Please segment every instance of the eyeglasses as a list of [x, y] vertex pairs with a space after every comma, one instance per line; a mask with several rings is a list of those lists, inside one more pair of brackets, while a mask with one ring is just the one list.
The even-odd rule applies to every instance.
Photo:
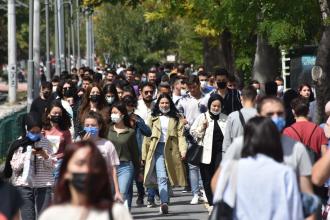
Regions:
[[153, 94], [153, 91], [144, 91], [144, 94]]

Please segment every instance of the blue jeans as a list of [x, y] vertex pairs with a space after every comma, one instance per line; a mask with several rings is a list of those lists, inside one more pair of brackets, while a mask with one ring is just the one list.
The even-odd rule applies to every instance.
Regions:
[[58, 159], [60, 160], [57, 160], [55, 164], [55, 168], [53, 172], [54, 180], [55, 178], [55, 183], [57, 183], [59, 177], [60, 171], [61, 166], [63, 159]]
[[20, 207], [21, 219], [24, 220], [33, 220], [37, 219], [36, 217], [40, 215], [43, 210], [47, 208], [51, 201], [51, 196], [52, 188], [50, 187], [33, 188], [20, 186], [18, 188], [21, 194], [22, 198], [24, 202], [21, 208]]
[[154, 154], [155, 164], [157, 179], [158, 187], [160, 196], [161, 204], [166, 203], [168, 203], [168, 178], [166, 169], [165, 164], [164, 153], [164, 149], [165, 143], [158, 143]]
[[120, 161], [120, 164], [117, 169], [117, 173], [119, 188], [120, 192], [123, 196], [123, 200], [127, 200], [128, 206], [130, 208], [131, 208], [133, 193], [130, 189], [132, 187], [134, 171], [134, 167], [132, 162], [130, 161]]
[[192, 193], [193, 195], [198, 194], [200, 189], [199, 185], [200, 179], [200, 170], [198, 166], [194, 166], [194, 165], [188, 163], [189, 169], [189, 176], [191, 187]]

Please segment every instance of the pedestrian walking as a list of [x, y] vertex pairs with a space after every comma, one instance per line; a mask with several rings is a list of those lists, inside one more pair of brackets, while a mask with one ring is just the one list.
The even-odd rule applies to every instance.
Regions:
[[40, 217], [40, 220], [51, 220], [55, 219], [72, 220], [91, 220], [95, 219], [104, 220], [112, 219], [117, 220], [131, 220], [132, 218], [127, 210], [122, 204], [114, 203], [111, 192], [111, 186], [108, 175], [106, 162], [98, 149], [92, 141], [81, 141], [81, 142], [77, 142], [66, 149], [61, 167], [59, 180], [55, 190], [53, 206], [44, 211]]
[[185, 138], [183, 135], [183, 125], [179, 119], [178, 112], [174, 104], [169, 95], [165, 94], [161, 94], [158, 99], [153, 110], [152, 117], [148, 119], [148, 124], [152, 131], [152, 134], [150, 138], [145, 138], [142, 147], [142, 161], [144, 161], [145, 166], [144, 179], [144, 183], [147, 187], [157, 184], [159, 190], [161, 203], [160, 208], [160, 212], [167, 215], [168, 211], [169, 196], [168, 193], [168, 182], [173, 186], [186, 186], [187, 184], [185, 170], [183, 162], [185, 158], [187, 147]]
[[[213, 186], [215, 190], [214, 201], [218, 202], [221, 200], [228, 204], [233, 208], [233, 216], [238, 219], [290, 219], [295, 220], [304, 218], [301, 198], [297, 181], [296, 175], [292, 168], [282, 164], [283, 160], [283, 151], [281, 145], [280, 133], [274, 123], [270, 119], [261, 117], [256, 117], [249, 120], [245, 126], [244, 135], [244, 146], [242, 150], [242, 158], [236, 162], [232, 161], [227, 161], [221, 165], [218, 178], [215, 178]], [[226, 181], [226, 175], [229, 175], [228, 181]], [[223, 188], [228, 183], [230, 187]]]
[[51, 155], [54, 153], [49, 142], [41, 133], [42, 123], [39, 117], [33, 111], [26, 116], [26, 127], [27, 131], [26, 136], [13, 142], [9, 149], [4, 170], [5, 177], [11, 179], [14, 186], [18, 187], [19, 190], [23, 199], [23, 204], [20, 209], [21, 219], [26, 220], [36, 219], [40, 214], [51, 202], [51, 194], [54, 181], [53, 173], [54, 165]]
[[[190, 130], [191, 135], [197, 140], [199, 141], [199, 145], [203, 146], [203, 150], [200, 168], [201, 175], [205, 192], [211, 210], [212, 209], [213, 203], [213, 197], [211, 189], [211, 179], [219, 165], [222, 159], [223, 143], [225, 132], [227, 116], [222, 113], [221, 112], [223, 101], [222, 96], [215, 94], [210, 97], [208, 104], [208, 111], [199, 115], [193, 124]], [[199, 196], [195, 194], [190, 204], [198, 204]]]
[[118, 102], [113, 105], [111, 111], [111, 122], [109, 129], [108, 138], [114, 145], [120, 161], [120, 164], [117, 169], [117, 174], [120, 192], [123, 196], [124, 201], [127, 201], [128, 208], [131, 208], [132, 199], [133, 195], [130, 189], [132, 185], [134, 177], [134, 173], [138, 172], [140, 164], [137, 144], [135, 130], [130, 127], [129, 116], [127, 112], [126, 105], [122, 102]]

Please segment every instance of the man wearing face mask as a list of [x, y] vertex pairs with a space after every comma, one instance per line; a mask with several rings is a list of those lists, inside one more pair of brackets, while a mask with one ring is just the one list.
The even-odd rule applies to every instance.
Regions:
[[[285, 164], [293, 168], [299, 178], [298, 181], [299, 182], [301, 191], [307, 193], [313, 193], [312, 185], [310, 179], [312, 168], [312, 164], [310, 158], [306, 149], [304, 145], [285, 135], [282, 135], [281, 138], [282, 146], [284, 157], [283, 159]], [[265, 117], [270, 117], [278, 128], [281, 133], [285, 126], [284, 106], [281, 100], [274, 96], [266, 96], [261, 98], [258, 104], [257, 109], [258, 115]], [[222, 163], [229, 160], [234, 159], [239, 159], [241, 156], [241, 152], [243, 148], [243, 135], [234, 139], [232, 143], [228, 149], [222, 149], [225, 151]]]
[[42, 119], [42, 115], [45, 111], [46, 108], [52, 100], [51, 96], [52, 90], [52, 83], [48, 82], [42, 82], [41, 85], [40, 96], [34, 100], [33, 101], [30, 110], [30, 112], [35, 112], [40, 120]]
[[275, 81], [275, 82], [277, 85], [277, 96], [280, 98], [282, 98], [284, 93], [284, 81], [282, 77], [278, 76], [277, 76], [274, 81]]
[[236, 111], [242, 108], [242, 105], [240, 100], [240, 96], [239, 92], [235, 89], [228, 89], [227, 85], [229, 78], [229, 74], [226, 69], [217, 69], [214, 74], [215, 79], [217, 84], [217, 88], [213, 92], [209, 93], [209, 97], [213, 94], [219, 94], [223, 99], [222, 113], [229, 115], [231, 112]]
[[206, 72], [202, 71], [198, 72], [198, 77], [201, 85], [201, 89], [204, 94], [208, 94], [209, 93], [214, 89], [213, 87], [208, 85], [208, 76]]

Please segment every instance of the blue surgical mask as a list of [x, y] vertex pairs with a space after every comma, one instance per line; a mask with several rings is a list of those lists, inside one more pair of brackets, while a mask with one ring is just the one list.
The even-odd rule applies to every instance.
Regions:
[[281, 117], [275, 116], [271, 118], [273, 122], [274, 122], [276, 126], [280, 133], [282, 130], [283, 130], [286, 124], [286, 121], [284, 117]]
[[26, 138], [27, 136], [31, 141], [36, 142], [40, 140], [41, 138], [41, 134], [37, 133], [39, 134], [31, 133], [33, 132], [29, 132], [26, 134]]
[[84, 127], [84, 129], [86, 132], [91, 134], [91, 136], [95, 136], [94, 137], [98, 135], [99, 129], [96, 127]]

